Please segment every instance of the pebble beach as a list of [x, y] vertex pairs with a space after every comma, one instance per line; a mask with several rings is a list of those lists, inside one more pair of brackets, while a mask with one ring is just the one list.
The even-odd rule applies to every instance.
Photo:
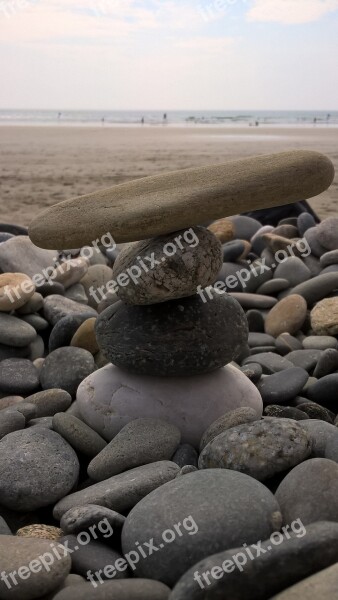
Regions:
[[[126, 164], [127, 137], [123, 145], [117, 128], [97, 130], [91, 147], [86, 147], [86, 129], [2, 127], [8, 145], [1, 168], [3, 207], [0, 228], [0, 600], [311, 600], [314, 596], [330, 600], [336, 596], [338, 583], [338, 233], [335, 129], [241, 131], [152, 129], [133, 130], [136, 143]], [[293, 215], [277, 220], [272, 209], [308, 200], [320, 219], [299, 207]], [[242, 214], [263, 207], [271, 212], [270, 222]], [[85, 164], [95, 155], [90, 183]], [[20, 163], [14, 164], [14, 145], [21, 147]], [[55, 150], [41, 152], [47, 138]], [[133, 161], [142, 143], [142, 162]], [[79, 156], [72, 153], [82, 139]], [[158, 157], [153, 159], [155, 137]]]

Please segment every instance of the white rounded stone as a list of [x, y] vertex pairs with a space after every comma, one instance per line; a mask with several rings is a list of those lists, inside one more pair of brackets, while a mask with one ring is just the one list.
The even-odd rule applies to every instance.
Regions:
[[232, 365], [228, 365], [209, 374], [186, 377], [157, 377], [133, 375], [110, 364], [88, 376], [80, 385], [77, 392], [78, 404], [82, 419], [109, 442], [129, 421], [139, 418], [156, 418], [173, 423], [180, 429], [183, 443], [189, 443], [197, 447], [204, 432], [210, 424], [224, 414], [239, 407], [252, 407], [257, 413], [257, 419], [262, 415], [262, 401], [259, 391], [244, 374]]

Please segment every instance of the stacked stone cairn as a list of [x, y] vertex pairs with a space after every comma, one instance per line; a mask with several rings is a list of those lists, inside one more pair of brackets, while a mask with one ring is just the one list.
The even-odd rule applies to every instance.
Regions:
[[[88, 600], [118, 598], [122, 600], [216, 600], [223, 599], [310, 600], [313, 587], [324, 600], [333, 598], [338, 580], [338, 431], [337, 427], [338, 359], [338, 216], [317, 224], [308, 212], [282, 221], [274, 228], [239, 213], [313, 198], [331, 184], [334, 175], [331, 161], [316, 152], [296, 151], [142, 179], [56, 205], [34, 219], [28, 232], [13, 225], [0, 227], [0, 598], [19, 600]], [[53, 552], [59, 543], [71, 549], [40, 569], [36, 560]], [[277, 253], [286, 251], [291, 243], [296, 253], [277, 264]], [[67, 270], [55, 264], [56, 247], [66, 259]], [[50, 269], [52, 283], [34, 278], [41, 270]], [[82, 250], [94, 242], [100, 247], [90, 259]], [[113, 239], [123, 247], [108, 247], [103, 241]], [[292, 535], [286, 535], [283, 526], [293, 524]], [[14, 295], [17, 285], [24, 290], [19, 299]], [[95, 290], [106, 289], [103, 299]]]

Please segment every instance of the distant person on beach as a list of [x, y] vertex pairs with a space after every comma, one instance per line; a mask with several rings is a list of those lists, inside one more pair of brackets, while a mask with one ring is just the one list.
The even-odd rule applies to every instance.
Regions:
[[102, 117], [101, 122], [103, 127], [105, 124], [105, 117]]
[[314, 126], [316, 126], [317, 122], [317, 118], [315, 117], [313, 120]]
[[58, 121], [60, 121], [62, 114], [63, 113], [59, 112], [57, 117]]
[[255, 126], [258, 127], [259, 125], [259, 121], [256, 120], [255, 122]]
[[141, 124], [144, 125], [145, 120], [143, 116], [141, 119]]
[[163, 115], [163, 124], [167, 124], [167, 115], [165, 112]]

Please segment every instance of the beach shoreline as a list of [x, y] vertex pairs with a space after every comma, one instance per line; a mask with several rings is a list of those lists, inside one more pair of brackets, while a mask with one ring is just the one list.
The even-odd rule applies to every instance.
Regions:
[[[0, 125], [0, 196], [2, 211], [2, 222], [13, 222], [26, 226], [41, 210], [58, 202], [134, 179], [168, 171], [220, 163], [256, 155], [302, 148], [322, 152], [330, 157], [338, 172], [338, 129], [333, 126], [277, 126], [263, 125], [258, 127], [240, 126], [191, 125], [145, 126], [95, 125], [60, 125]], [[335, 214], [338, 194], [338, 174], [329, 190], [310, 201], [311, 206], [316, 210], [321, 218]]]

